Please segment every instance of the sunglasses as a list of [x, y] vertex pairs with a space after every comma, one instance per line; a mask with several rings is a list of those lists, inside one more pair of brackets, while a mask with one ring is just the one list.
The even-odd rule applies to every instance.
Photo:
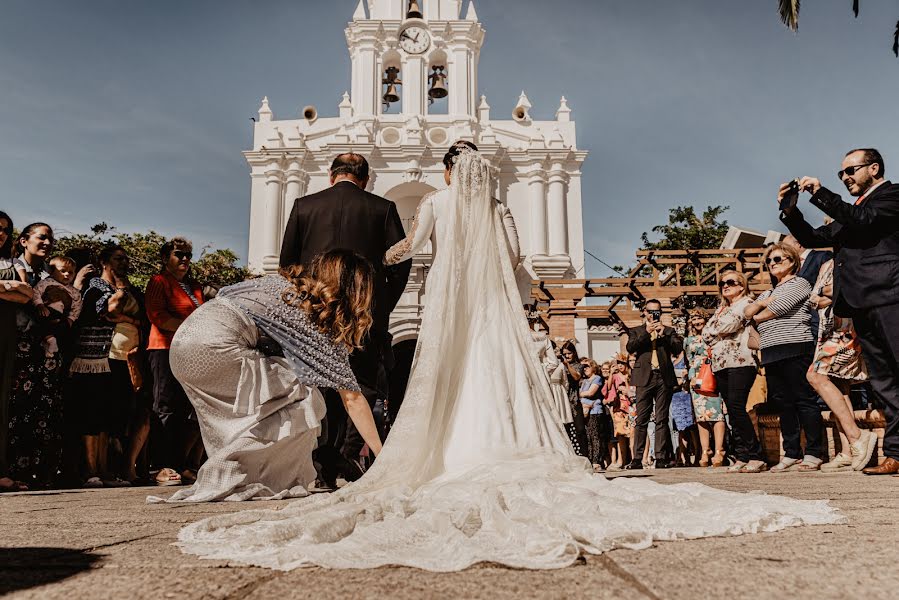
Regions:
[[730, 287], [738, 287], [736, 286], [742, 287], [742, 283], [737, 280], [733, 279], [728, 279], [719, 282], [719, 288]]
[[183, 251], [173, 251], [173, 255], [180, 260], [186, 259], [190, 260], [193, 256], [191, 252]]
[[838, 171], [838, 178], [842, 180], [844, 174], [848, 176], [852, 176], [861, 168], [869, 166], [874, 163], [865, 163], [867, 164], [856, 165], [850, 166]]
[[781, 256], [775, 256], [771, 257], [768, 257], [765, 262], [768, 265], [775, 264], [779, 264], [786, 261], [791, 260], [790, 258]]

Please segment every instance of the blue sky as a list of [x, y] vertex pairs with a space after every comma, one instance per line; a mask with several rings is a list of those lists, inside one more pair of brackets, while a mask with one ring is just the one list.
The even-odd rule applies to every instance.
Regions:
[[[779, 24], [775, 0], [731, 1], [483, 0], [476, 5], [487, 34], [480, 65], [481, 87], [496, 114], [510, 112], [522, 88], [529, 94], [534, 119], [552, 119], [561, 94], [567, 96], [579, 129], [578, 147], [590, 150], [583, 179], [586, 248], [612, 264], [630, 263], [642, 232], [667, 219], [667, 208], [676, 205], [730, 205], [729, 222], [763, 230], [778, 227], [772, 196], [780, 181], [803, 175], [819, 176], [826, 186], [841, 190], [835, 174], [844, 151], [857, 146], [877, 146], [886, 157], [888, 177], [899, 165], [899, 62], [889, 50], [899, 4], [863, 1], [859, 20], [852, 19], [849, 0], [804, 2], [798, 36]], [[240, 152], [251, 145], [251, 117], [266, 94], [277, 116], [294, 116], [302, 105], [315, 104], [323, 115], [334, 115], [342, 92], [349, 87], [349, 63], [343, 31], [357, 0], [234, 1], [4, 0], [0, 32], [0, 209], [9, 212], [20, 226], [31, 220], [47, 220], [59, 230], [82, 231], [101, 220], [127, 231], [148, 229], [190, 236], [198, 246], [209, 243], [246, 254], [249, 187], [248, 170]], [[588, 258], [587, 276], [608, 276], [607, 268]]]

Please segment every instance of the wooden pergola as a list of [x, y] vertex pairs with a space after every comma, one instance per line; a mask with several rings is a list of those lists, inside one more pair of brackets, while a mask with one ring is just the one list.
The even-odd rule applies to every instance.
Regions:
[[[704, 303], [714, 302], [719, 290], [718, 284], [722, 273], [732, 270], [744, 273], [749, 281], [751, 291], [756, 294], [770, 286], [770, 280], [761, 263], [764, 248], [746, 249], [637, 251], [637, 263], [625, 277], [561, 280], [556, 279], [534, 280], [532, 290], [533, 312], [553, 337], [574, 338], [574, 319], [587, 318], [608, 325], [634, 326], [640, 322], [640, 306], [648, 299], [659, 299], [667, 313], [678, 317], [682, 312], [682, 306], [690, 301]], [[602, 299], [594, 304], [586, 299]]]

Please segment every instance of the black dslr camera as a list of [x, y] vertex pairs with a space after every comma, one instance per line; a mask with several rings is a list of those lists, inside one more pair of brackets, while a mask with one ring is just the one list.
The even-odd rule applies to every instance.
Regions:
[[652, 322], [660, 322], [662, 315], [662, 309], [653, 309], [647, 311], [649, 318]]

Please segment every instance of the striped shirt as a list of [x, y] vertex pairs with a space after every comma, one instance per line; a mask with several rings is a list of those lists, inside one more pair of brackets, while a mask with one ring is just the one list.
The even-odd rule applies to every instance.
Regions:
[[772, 298], [767, 308], [778, 317], [758, 324], [758, 329], [760, 336], [760, 344], [763, 354], [766, 349], [789, 344], [805, 344], [814, 342], [810, 324], [811, 314], [809, 299], [811, 292], [811, 286], [808, 281], [800, 277], [794, 277], [782, 283], [772, 290], [768, 290], [759, 295], [759, 300], [770, 297]]

